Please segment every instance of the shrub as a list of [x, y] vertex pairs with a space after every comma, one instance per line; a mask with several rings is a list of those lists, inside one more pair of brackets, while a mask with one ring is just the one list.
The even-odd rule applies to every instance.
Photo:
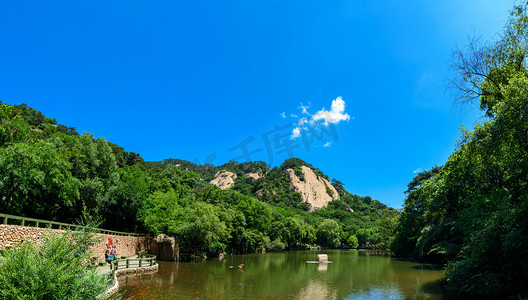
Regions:
[[0, 260], [0, 299], [94, 299], [108, 288], [107, 279], [96, 273], [95, 269], [90, 267], [90, 253], [86, 251], [89, 246], [95, 243], [93, 236], [84, 232], [68, 232], [61, 235], [46, 234], [44, 241], [40, 244], [27, 241], [23, 244], [4, 251]]

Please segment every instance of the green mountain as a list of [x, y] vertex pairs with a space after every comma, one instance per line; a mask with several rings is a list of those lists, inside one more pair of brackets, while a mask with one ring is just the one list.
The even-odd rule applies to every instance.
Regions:
[[[201, 179], [224, 189], [228, 188], [239, 192], [245, 195], [255, 197], [264, 202], [273, 204], [280, 207], [287, 207], [300, 209], [308, 211], [312, 208], [312, 204], [307, 201], [306, 193], [299, 189], [295, 189], [292, 178], [296, 176], [297, 181], [306, 182], [305, 173], [314, 174], [316, 179], [325, 183], [321, 183], [322, 187], [327, 195], [320, 195], [329, 197], [328, 202], [349, 194], [344, 188], [342, 183], [335, 179], [330, 180], [329, 176], [305, 161], [297, 158], [291, 158], [286, 160], [278, 167], [271, 168], [267, 163], [261, 161], [240, 163], [232, 161], [219, 166], [209, 165], [198, 165], [191, 162], [179, 159], [166, 159], [160, 163], [165, 166], [173, 165], [183, 170], [192, 171], [200, 175]], [[381, 203], [368, 197], [358, 197], [366, 199], [363, 203], [375, 203], [376, 208], [384, 209], [388, 208]]]
[[[304, 213], [308, 212], [312, 209], [312, 205], [304, 200], [302, 195], [299, 191], [294, 189], [288, 170], [292, 170], [300, 181], [306, 181], [303, 170], [310, 169], [319, 179], [327, 181], [335, 192], [328, 189], [324, 191], [330, 199], [336, 191], [335, 199], [328, 202], [324, 207], [314, 211], [309, 215], [337, 220], [344, 227], [345, 231], [354, 232], [357, 236], [361, 245], [366, 243], [387, 245], [395, 231], [399, 214], [395, 209], [388, 207], [382, 203], [367, 196], [361, 196], [353, 194], [345, 190], [343, 183], [336, 179], [332, 179], [314, 166], [298, 158], [291, 158], [286, 160], [278, 167], [271, 167], [262, 161], [238, 163], [233, 161], [219, 166], [208, 165], [198, 165], [188, 161], [177, 159], [167, 159], [159, 163], [166, 166], [173, 165], [180, 169], [197, 173], [203, 181], [210, 182], [228, 172], [236, 176], [226, 176], [234, 179], [228, 190], [237, 191], [244, 195], [254, 197], [261, 201], [283, 209]], [[217, 182], [218, 187], [222, 182]]]

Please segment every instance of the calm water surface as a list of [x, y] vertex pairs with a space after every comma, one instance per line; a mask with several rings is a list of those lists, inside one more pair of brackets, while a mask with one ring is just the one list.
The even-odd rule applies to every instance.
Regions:
[[[274, 253], [265, 253], [231, 256], [224, 260], [213, 259], [202, 262], [159, 262], [159, 271], [153, 275], [125, 276], [119, 278], [120, 292], [124, 295], [123, 299], [444, 299], [437, 282], [442, 272], [428, 265], [398, 260], [387, 256], [381, 256], [365, 251], [333, 250], [324, 250], [319, 253], [327, 253], [332, 264], [309, 264], [305, 261], [314, 261], [318, 253], [313, 251], [297, 251]], [[239, 269], [240, 264], [244, 264], [243, 268]]]

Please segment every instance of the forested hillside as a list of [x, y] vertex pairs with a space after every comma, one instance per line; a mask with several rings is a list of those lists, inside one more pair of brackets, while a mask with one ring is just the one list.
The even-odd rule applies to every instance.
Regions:
[[528, 2], [524, 3], [513, 10], [504, 30], [494, 42], [484, 43], [474, 40], [466, 47], [456, 52], [454, 58], [455, 76], [452, 81], [458, 93], [458, 100], [471, 106], [478, 103], [485, 117], [472, 131], [464, 129], [456, 150], [443, 166], [419, 174], [409, 185], [404, 209], [392, 249], [399, 255], [433, 259], [447, 264], [445, 279], [446, 286], [451, 290], [489, 295], [503, 294], [516, 295], [528, 295], [528, 74], [526, 58], [528, 54]]
[[[108, 142], [104, 138], [94, 139], [90, 133], [79, 134], [75, 128], [66, 126], [25, 105], [0, 104], [0, 211], [9, 214], [73, 223], [96, 220], [104, 228], [125, 231], [149, 232], [155, 234], [163, 233], [176, 237], [185, 257], [214, 255], [222, 251], [236, 253], [251, 252], [259, 249], [276, 250], [297, 248], [316, 243], [330, 247], [344, 245], [355, 246], [365, 243], [389, 245], [399, 212], [367, 197], [362, 197], [348, 193], [336, 179], [333, 183], [341, 198], [333, 201], [326, 207], [310, 213], [298, 194], [292, 191], [284, 172], [286, 168], [298, 169], [302, 164], [311, 168], [320, 176], [328, 177], [315, 168], [298, 159], [287, 160], [279, 167], [272, 168], [261, 162], [238, 163], [231, 162], [221, 166], [199, 166], [182, 160], [168, 160], [164, 162], [145, 162], [138, 154], [125, 151], [122, 147]], [[241, 175], [233, 188], [224, 190], [208, 183], [219, 170], [230, 170]], [[262, 178], [245, 177], [249, 173], [260, 173]]]
[[[213, 179], [217, 173], [225, 171], [231, 172], [237, 175], [234, 185], [231, 189], [247, 196], [254, 197], [263, 202], [271, 204], [275, 207], [294, 212], [298, 214], [313, 217], [333, 219], [339, 222], [345, 232], [343, 241], [351, 235], [357, 237], [359, 244], [369, 243], [384, 246], [388, 246], [394, 235], [399, 215], [397, 211], [368, 196], [359, 196], [348, 192], [344, 187], [343, 183], [335, 179], [331, 180], [332, 184], [339, 194], [339, 199], [329, 202], [328, 207], [317, 210], [312, 213], [307, 213], [310, 205], [302, 200], [300, 194], [292, 190], [286, 169], [292, 169], [301, 176], [300, 167], [306, 166], [313, 170], [315, 174], [330, 181], [328, 176], [310, 164], [298, 158], [290, 158], [283, 162], [280, 166], [271, 168], [265, 162], [246, 162], [242, 163], [230, 162], [217, 167], [210, 165], [197, 165], [187, 161], [176, 159], [167, 159], [162, 162], [163, 165], [174, 165], [185, 170], [192, 170], [201, 175], [202, 180], [207, 182]], [[261, 174], [260, 178], [254, 179], [245, 175], [251, 173]]]

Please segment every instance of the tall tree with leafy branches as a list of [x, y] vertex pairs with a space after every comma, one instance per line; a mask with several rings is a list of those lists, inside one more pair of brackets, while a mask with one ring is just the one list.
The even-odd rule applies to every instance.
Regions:
[[444, 282], [448, 289], [463, 293], [507, 296], [528, 295], [526, 280], [528, 276], [528, 168], [528, 67], [526, 57], [528, 53], [528, 0], [514, 7], [502, 33], [492, 42], [484, 43], [477, 39], [471, 39], [467, 47], [455, 51], [453, 63], [455, 74], [451, 81], [455, 89], [458, 103], [471, 104], [477, 101], [485, 117], [472, 131], [464, 129], [456, 150], [442, 167], [431, 172], [419, 174], [410, 186], [393, 248], [396, 252], [437, 259], [447, 264]]

